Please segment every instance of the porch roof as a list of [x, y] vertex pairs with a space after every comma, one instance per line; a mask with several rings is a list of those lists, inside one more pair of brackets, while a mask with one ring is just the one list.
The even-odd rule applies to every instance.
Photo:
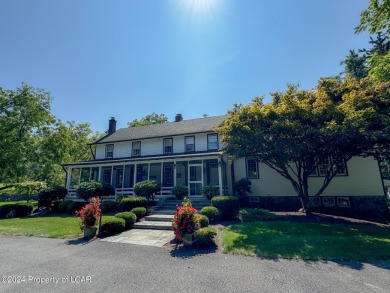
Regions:
[[220, 151], [210, 152], [206, 151], [208, 152], [186, 153], [178, 154], [145, 156], [124, 158], [108, 159], [95, 160], [91, 161], [77, 162], [63, 164], [63, 166], [69, 166], [90, 165], [114, 164], [121, 163], [142, 162], [154, 160], [174, 160], [187, 159], [187, 160], [212, 156], [216, 157], [220, 157], [223, 153]]
[[182, 135], [211, 132], [215, 132], [214, 128], [220, 124], [227, 116], [217, 116], [202, 118], [185, 120], [178, 122], [170, 122], [166, 123], [142, 126], [121, 128], [115, 132], [100, 139], [93, 143], [92, 145], [134, 140], [155, 138], [162, 137]]

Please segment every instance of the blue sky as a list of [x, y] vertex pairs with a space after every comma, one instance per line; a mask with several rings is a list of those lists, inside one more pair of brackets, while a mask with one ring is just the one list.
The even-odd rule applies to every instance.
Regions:
[[0, 4], [0, 86], [6, 89], [14, 89], [24, 81], [34, 87], [47, 89], [53, 94], [52, 113], [63, 121], [74, 120], [78, 123], [89, 122], [94, 131], [106, 131], [110, 116], [117, 117], [118, 127], [126, 127], [127, 122], [154, 112], [163, 113], [173, 120], [176, 113], [183, 113], [184, 119], [199, 118], [205, 113], [211, 116], [224, 114], [235, 103], [248, 104], [253, 97], [265, 95], [269, 101], [269, 93], [278, 90], [284, 90], [287, 83], [300, 83], [302, 88], [312, 88], [320, 77], [335, 75], [342, 71], [340, 64], [350, 49], [368, 47], [368, 34], [354, 35], [354, 28], [359, 22], [359, 16], [368, 4], [368, 0], [274, 0], [270, 1], [252, 0], [130, 0], [117, 1], [77, 0], [58, 1], [50, 0], [2, 0]]

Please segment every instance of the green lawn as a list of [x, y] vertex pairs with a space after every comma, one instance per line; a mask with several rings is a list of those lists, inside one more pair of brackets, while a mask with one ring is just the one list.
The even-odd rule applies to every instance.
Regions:
[[292, 258], [316, 260], [357, 260], [390, 259], [390, 228], [384, 228], [375, 226], [359, 225], [307, 223], [291, 222], [249, 222], [247, 223], [233, 225], [226, 227], [222, 234], [222, 245], [225, 253], [239, 254], [257, 256], [268, 258]]
[[[23, 203], [27, 203], [27, 201], [6, 201], [4, 202], [0, 202], [0, 206], [7, 204]], [[38, 201], [36, 200], [30, 200], [29, 202], [33, 204], [33, 205], [37, 205], [38, 203]]]
[[80, 230], [78, 222], [76, 217], [72, 216], [64, 215], [54, 215], [56, 216], [35, 217], [0, 219], [0, 234], [11, 235], [16, 235], [37, 236], [41, 237], [64, 238], [76, 238], [82, 235], [82, 231]]

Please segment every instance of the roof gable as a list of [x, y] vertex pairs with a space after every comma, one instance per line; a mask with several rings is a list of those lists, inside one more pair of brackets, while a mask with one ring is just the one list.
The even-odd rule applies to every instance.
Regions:
[[111, 143], [121, 141], [136, 140], [160, 137], [164, 137], [182, 135], [200, 133], [209, 132], [213, 132], [215, 127], [219, 125], [226, 117], [225, 115], [221, 116], [218, 116], [194, 119], [185, 120], [178, 122], [172, 122], [142, 126], [122, 128], [111, 134], [104, 137], [93, 143], [96, 144]]

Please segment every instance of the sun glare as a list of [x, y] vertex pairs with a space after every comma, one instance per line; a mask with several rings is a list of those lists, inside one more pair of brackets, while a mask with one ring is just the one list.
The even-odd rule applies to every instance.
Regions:
[[216, 0], [183, 0], [188, 3], [187, 4], [191, 10], [196, 11], [202, 11], [211, 9], [215, 4], [216, 2]]

